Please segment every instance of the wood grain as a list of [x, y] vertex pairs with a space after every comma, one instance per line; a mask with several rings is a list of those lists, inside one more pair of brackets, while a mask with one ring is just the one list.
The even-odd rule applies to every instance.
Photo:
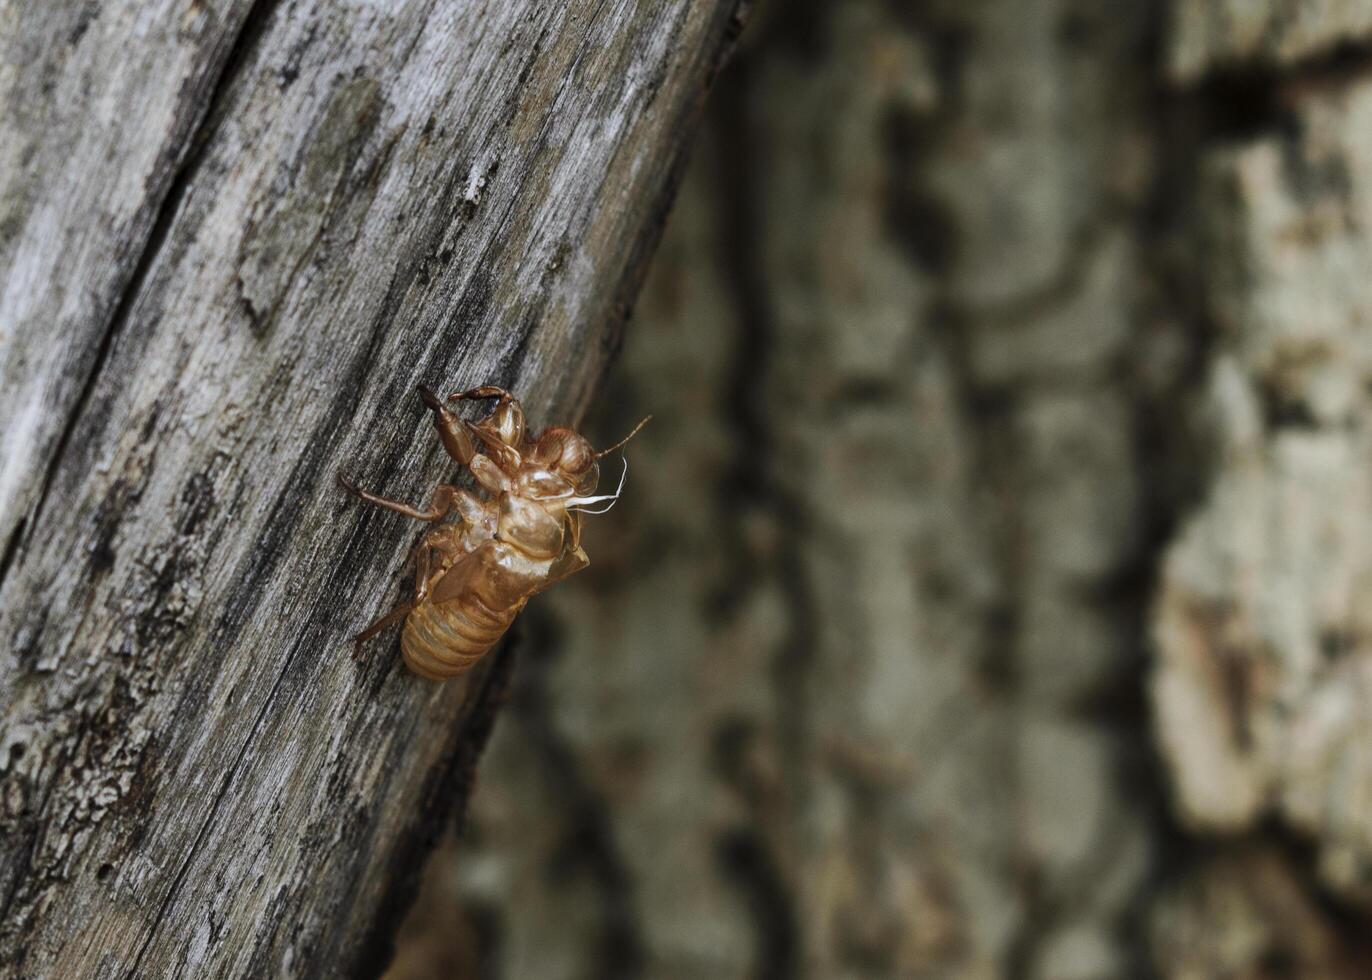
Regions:
[[468, 782], [510, 655], [465, 683], [435, 686], [406, 674], [386, 644], [354, 664], [343, 641], [396, 599], [413, 524], [359, 508], [333, 488], [338, 469], [391, 496], [420, 500], [448, 470], [412, 391], [418, 382], [449, 388], [493, 380], [515, 389], [538, 424], [577, 420], [612, 352], [665, 213], [691, 122], [738, 24], [733, 2], [418, 2], [398, 4], [291, 2], [85, 5], [1, 5], [0, 127], [0, 474], [0, 830], [0, 972], [11, 976], [346, 975], [378, 971], [422, 853]]

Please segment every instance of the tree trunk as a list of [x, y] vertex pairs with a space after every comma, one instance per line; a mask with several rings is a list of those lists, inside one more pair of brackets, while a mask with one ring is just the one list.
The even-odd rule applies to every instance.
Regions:
[[430, 684], [405, 673], [390, 642], [355, 664], [345, 639], [396, 601], [413, 524], [344, 499], [333, 483], [339, 471], [391, 496], [420, 501], [449, 470], [413, 393], [417, 382], [450, 389], [491, 381], [515, 389], [536, 423], [577, 421], [614, 349], [666, 210], [689, 125], [736, 27], [733, 1], [335, 4], [257, 0], [88, 3], [0, 4], [0, 571], [0, 973], [18, 977], [221, 975], [336, 976], [378, 972], [422, 854], [466, 793], [510, 667], [499, 652], [466, 683]]
[[1365, 4], [934, 0], [835, 4], [768, 4], [724, 84], [611, 388], [615, 424], [652, 409], [656, 434], [635, 447], [636, 482], [589, 574], [531, 612], [529, 648], [463, 843], [442, 853], [396, 978], [419, 976], [438, 954], [484, 964], [483, 977], [1011, 977], [1368, 977], [1372, 866], [1372, 634], [1368, 324], [1372, 322], [1372, 25]]

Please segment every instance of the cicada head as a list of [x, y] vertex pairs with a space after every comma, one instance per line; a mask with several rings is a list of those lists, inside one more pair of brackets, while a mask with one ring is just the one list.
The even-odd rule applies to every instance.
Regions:
[[570, 428], [554, 427], [543, 432], [535, 446], [531, 458], [533, 463], [564, 482], [573, 495], [582, 496], [592, 493], [598, 483], [599, 471], [596, 454], [590, 442]]

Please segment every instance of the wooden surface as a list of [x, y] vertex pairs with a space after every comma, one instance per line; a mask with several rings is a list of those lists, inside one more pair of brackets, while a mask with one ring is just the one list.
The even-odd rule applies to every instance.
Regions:
[[23, 4], [0, 1], [0, 710], [0, 970], [11, 976], [368, 975], [383, 966], [420, 857], [465, 790], [509, 665], [506, 653], [466, 684], [432, 685], [402, 671], [392, 638], [355, 664], [344, 640], [396, 600], [414, 524], [360, 507], [333, 488], [340, 468], [368, 487], [417, 502], [449, 471], [412, 390], [499, 381], [517, 390], [537, 425], [578, 419], [613, 348], [665, 213], [689, 125], [738, 23], [732, 1], [427, 3], [141, 2]]

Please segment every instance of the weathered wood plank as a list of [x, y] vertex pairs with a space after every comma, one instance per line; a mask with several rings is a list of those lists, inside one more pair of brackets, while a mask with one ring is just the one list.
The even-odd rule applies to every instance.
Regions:
[[188, 5], [180, 0], [114, 0], [101, 6], [79, 0], [35, 4], [8, 0], [0, 3], [0, 392], [0, 550], [36, 504], [74, 407], [98, 359], [102, 341], [135, 270], [162, 201], [190, 146], [190, 135], [202, 119], [250, 8], [249, 0], [214, 0]]
[[[446, 387], [494, 379], [518, 390], [537, 423], [577, 418], [607, 360], [664, 210], [683, 137], [733, 28], [732, 2], [608, 0], [323, 5], [301, 1], [260, 9], [204, 125], [203, 142], [168, 200], [164, 227], [120, 314], [35, 514], [0, 584], [0, 959], [15, 976], [330, 975], [374, 969], [386, 943], [384, 921], [471, 753], [462, 734], [489, 724], [487, 671], [465, 684], [434, 686], [406, 674], [389, 651], [354, 665], [342, 640], [391, 603], [414, 528], [399, 518], [361, 511], [332, 488], [337, 469], [395, 496], [418, 499], [447, 471], [411, 391], [419, 380]], [[44, 401], [63, 429], [66, 402]]]

